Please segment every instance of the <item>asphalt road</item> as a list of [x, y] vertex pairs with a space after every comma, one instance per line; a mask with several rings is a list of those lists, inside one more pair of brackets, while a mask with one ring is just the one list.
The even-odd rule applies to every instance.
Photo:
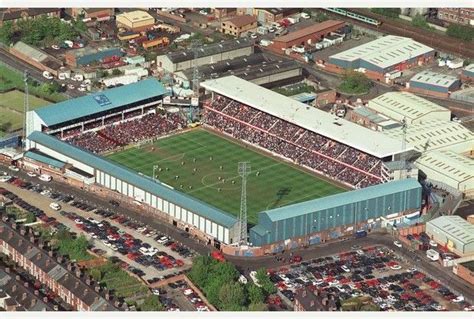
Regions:
[[[312, 246], [308, 248], [292, 252], [303, 257], [303, 261], [324, 256], [336, 254], [350, 249], [353, 244], [364, 246], [383, 245], [391, 248], [412, 263], [418, 268], [449, 287], [454, 291], [464, 296], [469, 302], [474, 303], [474, 289], [463, 280], [454, 275], [451, 268], [443, 268], [437, 263], [431, 263], [420, 251], [417, 256], [422, 257], [420, 261], [413, 260], [415, 254], [404, 247], [400, 248], [393, 245], [393, 238], [389, 235], [381, 233], [372, 233], [368, 237], [355, 240], [352, 239]], [[54, 181], [47, 183], [42, 182], [37, 178], [30, 178], [22, 171], [11, 174], [34, 183], [38, 183], [51, 188], [56, 191], [72, 195], [79, 199], [84, 199], [97, 205], [128, 216], [134, 219], [142, 222], [184, 244], [200, 254], [205, 255], [211, 251], [212, 247], [196, 242], [195, 239], [183, 237], [184, 232], [169, 224], [162, 222], [148, 213], [143, 211], [138, 211], [136, 207], [123, 207], [115, 208], [110, 205], [107, 200], [91, 193], [87, 193], [74, 187], [58, 182]], [[283, 266], [283, 263], [276, 261], [275, 256], [254, 257], [250, 258], [235, 256], [226, 256], [226, 259], [233, 263], [241, 272], [245, 273], [263, 267], [268, 269]], [[290, 254], [288, 251], [279, 255], [288, 260]], [[4, 164], [0, 164], [0, 169], [8, 172], [7, 168]]]

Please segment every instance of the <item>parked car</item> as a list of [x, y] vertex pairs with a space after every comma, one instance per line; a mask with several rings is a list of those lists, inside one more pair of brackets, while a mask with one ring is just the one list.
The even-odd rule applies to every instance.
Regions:
[[61, 210], [61, 206], [57, 203], [55, 202], [53, 202], [48, 206], [52, 209], [56, 211], [57, 211]]

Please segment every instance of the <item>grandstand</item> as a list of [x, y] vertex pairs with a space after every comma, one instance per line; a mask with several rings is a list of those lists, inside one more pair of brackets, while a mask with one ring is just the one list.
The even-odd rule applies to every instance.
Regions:
[[382, 163], [400, 159], [401, 154], [414, 151], [410, 145], [403, 150], [401, 142], [314, 108], [234, 76], [230, 76], [204, 82], [200, 85], [213, 95], [205, 105], [205, 124], [234, 137], [258, 146], [352, 187], [360, 188], [382, 182], [381, 168]]

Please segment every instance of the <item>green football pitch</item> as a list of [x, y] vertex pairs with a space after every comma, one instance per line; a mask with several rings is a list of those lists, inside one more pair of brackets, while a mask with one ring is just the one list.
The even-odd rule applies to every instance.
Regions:
[[155, 164], [155, 178], [179, 190], [238, 217], [240, 211], [241, 181], [238, 172], [238, 163], [245, 161], [251, 164], [251, 172], [247, 180], [247, 195], [248, 223], [257, 224], [257, 214], [261, 211], [317, 198], [345, 191], [344, 189], [314, 175], [299, 169], [280, 160], [259, 153], [250, 148], [217, 135], [203, 129], [197, 129], [161, 139], [154, 143], [132, 148], [111, 154], [108, 158], [145, 175], [152, 177]]

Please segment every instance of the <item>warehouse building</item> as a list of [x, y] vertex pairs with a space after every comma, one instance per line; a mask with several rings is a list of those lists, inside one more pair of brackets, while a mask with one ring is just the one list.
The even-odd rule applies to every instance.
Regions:
[[427, 63], [433, 59], [435, 51], [433, 49], [410, 38], [388, 35], [367, 43], [331, 56], [328, 62], [325, 66], [328, 71], [340, 73], [347, 69], [359, 70], [363, 72], [371, 79], [384, 80], [387, 74], [394, 71], [402, 71], [409, 68]]
[[195, 62], [198, 66], [215, 63], [225, 60], [236, 58], [236, 57], [249, 56], [254, 53], [254, 44], [252, 40], [247, 38], [241, 38], [236, 40], [232, 40], [211, 44], [201, 46], [197, 52], [198, 56], [195, 60], [193, 49], [171, 52], [165, 55], [161, 55], [157, 57], [157, 66], [169, 72], [176, 72], [194, 67]]
[[137, 32], [147, 30], [151, 28], [155, 22], [155, 18], [145, 11], [137, 10], [134, 11], [126, 12], [116, 15], [116, 21], [117, 27], [122, 27], [127, 29], [133, 31]]
[[401, 126], [401, 124], [383, 115], [379, 114], [368, 108], [364, 106], [362, 106], [354, 109], [350, 109], [348, 113], [348, 119], [352, 122], [356, 123], [360, 125], [376, 131], [382, 131], [388, 129], [396, 128]]
[[474, 254], [474, 226], [459, 216], [455, 215], [449, 216], [441, 216], [426, 223], [426, 233], [435, 241], [449, 250], [462, 257]]
[[420, 169], [432, 179], [443, 182], [466, 194], [467, 197], [472, 197], [474, 190], [474, 160], [467, 157], [448, 150], [441, 150], [439, 151], [430, 152], [421, 156], [416, 162], [417, 167]]
[[414, 94], [406, 92], [388, 92], [377, 97], [369, 101], [368, 107], [378, 113], [389, 117], [399, 122], [405, 120], [407, 124], [417, 123], [428, 120], [437, 119], [447, 121], [451, 121], [451, 113], [449, 109], [441, 106], [423, 98], [419, 97]]
[[[466, 197], [470, 197], [474, 196], [473, 174], [473, 160], [465, 155], [473, 152], [474, 140], [474, 132], [473, 132], [461, 124], [455, 122], [436, 119], [407, 125], [405, 139], [407, 144], [413, 147], [423, 155], [415, 161], [415, 166], [421, 170], [430, 178], [446, 184], [464, 193]], [[392, 129], [383, 131], [384, 134], [400, 141], [403, 139], [404, 133], [402, 127]]]
[[122, 57], [124, 54], [120, 48], [103, 48], [95, 49], [86, 47], [82, 48], [68, 51], [65, 55], [65, 60], [68, 65], [75, 67], [83, 66], [95, 63], [100, 63], [103, 59], [108, 58], [115, 56]]
[[314, 44], [327, 36], [329, 36], [331, 32], [335, 32], [342, 28], [346, 24], [342, 21], [332, 20], [328, 20], [321, 23], [314, 24], [308, 27], [295, 31], [283, 36], [277, 37], [273, 39], [273, 43], [271, 47], [278, 51], [284, 50], [296, 46], [310, 44]]
[[354, 233], [359, 230], [370, 230], [380, 227], [383, 223], [400, 221], [404, 215], [419, 211], [421, 206], [421, 185], [414, 179], [403, 179], [361, 189], [278, 208], [259, 213], [258, 224], [250, 229], [250, 238], [252, 243], [257, 246], [271, 246], [272, 253], [288, 248], [321, 243], [327, 240]]
[[472, 81], [474, 81], [474, 63], [472, 63], [464, 68], [462, 71], [461, 76], [462, 80], [467, 82]]
[[[201, 81], [211, 79], [217, 78], [229, 75], [233, 75], [249, 81], [256, 84], [268, 87], [282, 84], [286, 84], [299, 81], [303, 78], [303, 74], [302, 67], [293, 60], [273, 60], [260, 53], [247, 57], [241, 57], [230, 60], [225, 60], [217, 63], [201, 66], [198, 68]], [[194, 69], [191, 68], [186, 70], [180, 71], [175, 74], [178, 82], [182, 82], [184, 87], [188, 87], [193, 77]]]
[[254, 16], [248, 15], [244, 15], [240, 16], [237, 16], [229, 20], [221, 22], [221, 32], [224, 34], [228, 34], [232, 35], [236, 37], [240, 37], [244, 34], [245, 36], [247, 32], [251, 30], [255, 30], [257, 27], [257, 20]]
[[414, 76], [410, 80], [407, 84], [407, 88], [412, 92], [435, 97], [446, 98], [454, 91], [459, 89], [461, 86], [461, 81], [457, 77], [439, 73], [432, 72], [427, 70], [419, 73]]
[[10, 53], [19, 59], [43, 71], [48, 71], [53, 75], [57, 77], [58, 75], [58, 71], [64, 64], [59, 60], [43, 51], [29, 45], [23, 42], [19, 41], [9, 49]]

